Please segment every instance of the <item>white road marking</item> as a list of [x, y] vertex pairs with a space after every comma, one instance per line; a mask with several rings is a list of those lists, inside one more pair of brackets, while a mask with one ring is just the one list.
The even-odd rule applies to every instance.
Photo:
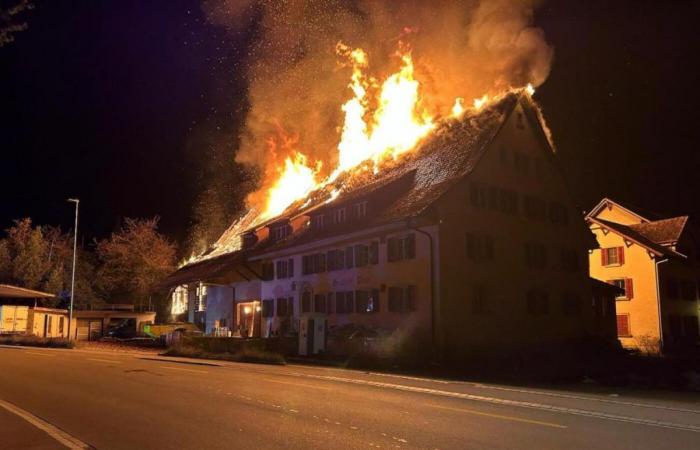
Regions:
[[56, 355], [45, 353], [29, 351], [25, 351], [25, 353], [30, 354], [44, 356], [54, 357]]
[[563, 429], [568, 428], [567, 426], [554, 423], [535, 420], [528, 419], [512, 416], [488, 413], [471, 409], [459, 408], [455, 408], [430, 404], [429, 406], [435, 408], [481, 416], [504, 420], [519, 422], [550, 427]]
[[411, 386], [337, 377], [306, 374], [300, 373], [292, 373], [293, 376], [355, 384], [412, 392], [455, 398], [501, 405], [512, 406], [587, 417], [658, 427], [688, 431], [700, 433], [700, 426], [653, 420], [574, 408], [570, 408], [540, 403], [519, 401], [448, 391]]
[[10, 403], [0, 399], [0, 406], [12, 413], [20, 417], [34, 426], [45, 432], [54, 439], [66, 447], [73, 450], [82, 449], [90, 449], [90, 446], [60, 429], [36, 416]]
[[205, 373], [203, 374], [209, 373], [208, 371], [192, 369], [181, 368], [175, 367], [159, 366], [160, 368], [170, 370], [176, 370], [189, 372], [198, 373]]
[[105, 359], [91, 358], [85, 358], [88, 360], [92, 361], [110, 363], [119, 364], [123, 363], [121, 361], [109, 360]]

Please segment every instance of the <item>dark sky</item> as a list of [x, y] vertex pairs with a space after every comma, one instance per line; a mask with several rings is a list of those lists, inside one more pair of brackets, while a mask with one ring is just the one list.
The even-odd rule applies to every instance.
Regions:
[[[177, 240], [185, 238], [192, 206], [199, 188], [197, 158], [207, 152], [193, 144], [193, 129], [237, 128], [245, 108], [245, 87], [241, 75], [241, 63], [249, 36], [231, 37], [204, 22], [198, 1], [36, 1], [36, 9], [24, 15], [30, 29], [16, 35], [16, 41], [0, 49], [0, 149], [2, 154], [0, 228], [7, 228], [14, 219], [30, 215], [37, 222], [71, 226], [72, 210], [65, 197], [81, 197], [82, 226], [89, 237], [109, 234], [123, 217], [162, 216], [161, 229]], [[700, 56], [700, 41], [697, 37], [700, 2], [549, 0], [537, 11], [536, 22], [555, 49], [555, 61], [549, 79], [536, 93], [554, 137], [565, 170], [581, 208], [589, 208], [602, 196], [611, 196], [662, 214], [700, 213], [700, 158], [698, 146], [700, 131], [694, 112], [699, 99], [696, 62]]]

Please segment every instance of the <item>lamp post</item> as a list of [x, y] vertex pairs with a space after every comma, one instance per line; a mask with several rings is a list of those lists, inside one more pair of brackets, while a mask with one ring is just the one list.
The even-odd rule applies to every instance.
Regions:
[[77, 242], [78, 220], [79, 203], [79, 199], [69, 198], [67, 201], [75, 204], [75, 215], [74, 234], [73, 257], [71, 287], [70, 303], [69, 310], [68, 333], [68, 338], [70, 341], [72, 337], [71, 333], [71, 329], [73, 313], [74, 296], [75, 288], [75, 280], [77, 249]]

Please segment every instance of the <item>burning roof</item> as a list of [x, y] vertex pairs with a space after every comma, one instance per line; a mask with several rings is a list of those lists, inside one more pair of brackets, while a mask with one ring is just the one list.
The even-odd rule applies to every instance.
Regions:
[[[327, 209], [349, 204], [378, 194], [387, 189], [395, 189], [398, 194], [390, 196], [390, 200], [373, 210], [365, 225], [369, 226], [398, 221], [417, 216], [461, 179], [472, 171], [503, 123], [519, 101], [523, 105], [530, 120], [540, 121], [539, 111], [527, 92], [513, 91], [479, 109], [467, 109], [459, 118], [441, 121], [434, 131], [417, 145], [414, 150], [398, 157], [383, 160], [379, 166], [369, 163], [338, 175], [334, 180], [314, 190], [304, 197], [294, 202], [281, 213], [266, 220], [260, 220], [258, 213], [252, 210], [232, 224], [207, 253], [194, 262], [185, 266], [173, 275], [191, 272], [190, 276], [172, 278], [182, 281], [198, 274], [210, 264], [210, 260], [228, 260], [241, 253], [242, 236], [272, 225], [318, 214]], [[297, 244], [313, 238], [308, 226], [277, 242], [263, 238], [244, 253], [252, 254], [275, 248]], [[542, 138], [547, 139], [543, 131]]]

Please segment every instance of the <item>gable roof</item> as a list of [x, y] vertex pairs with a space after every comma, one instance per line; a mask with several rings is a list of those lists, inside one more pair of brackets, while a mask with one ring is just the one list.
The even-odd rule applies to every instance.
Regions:
[[677, 217], [631, 225], [628, 227], [631, 229], [655, 243], [663, 245], [675, 245], [679, 240], [688, 220], [688, 216]]
[[605, 197], [586, 215], [586, 218], [592, 217], [596, 217], [605, 208], [609, 208], [613, 205], [627, 213], [637, 218], [642, 222], [647, 222], [650, 220], [643, 216], [634, 210], [630, 207], [623, 205], [621, 202], [613, 200], [609, 198]]
[[587, 220], [615, 233], [630, 241], [635, 243], [645, 248], [657, 256], [663, 256], [676, 257], [685, 259], [685, 256], [668, 247], [653, 241], [643, 234], [638, 232], [630, 226], [592, 217], [588, 217]]
[[[423, 214], [429, 207], [473, 170], [486, 152], [491, 142], [519, 103], [522, 107], [536, 134], [551, 151], [551, 146], [542, 128], [537, 107], [528, 95], [514, 91], [489, 104], [479, 111], [467, 110], [459, 120], [446, 120], [413, 150], [393, 160], [383, 162], [379, 172], [375, 173], [370, 169], [365, 170], [361, 167], [341, 175], [334, 182], [315, 191], [291, 205], [281, 215], [256, 225], [251, 221], [247, 223], [248, 228], [231, 226], [217, 242], [218, 249], [210, 254], [217, 255], [212, 261], [217, 260], [230, 264], [238, 258], [232, 255], [241, 253], [239, 244], [241, 234], [285, 220], [289, 220], [380, 195], [383, 190], [395, 185], [398, 191], [373, 209], [370, 217], [361, 224], [365, 228], [405, 220]], [[281, 241], [270, 243], [268, 238], [246, 251], [246, 257], [301, 244], [322, 237], [304, 227]], [[169, 278], [171, 287], [178, 280], [187, 280], [198, 274], [208, 272], [209, 266], [203, 260], [183, 267]], [[341, 234], [348, 231], [338, 228], [327, 234]], [[224, 255], [231, 255], [230, 259], [224, 259]], [[225, 248], [235, 249], [226, 253]]]

